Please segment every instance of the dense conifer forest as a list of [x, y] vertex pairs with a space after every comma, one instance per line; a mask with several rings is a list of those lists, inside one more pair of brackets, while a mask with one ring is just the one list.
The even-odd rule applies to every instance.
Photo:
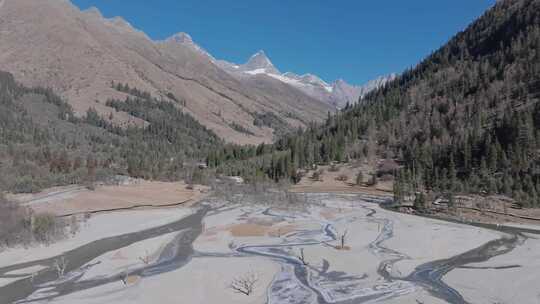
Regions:
[[159, 100], [144, 92], [122, 85], [121, 89], [130, 95], [124, 100], [109, 100], [106, 104], [118, 111], [126, 112], [145, 121], [147, 127], [119, 127], [100, 115], [91, 107], [82, 118], [77, 117], [70, 106], [50, 90], [42, 88], [27, 88], [17, 83], [11, 74], [2, 72], [0, 76], [0, 185], [1, 189], [17, 192], [34, 192], [47, 187], [70, 184], [90, 184], [96, 181], [105, 181], [118, 173], [151, 179], [175, 180], [184, 178], [187, 171], [192, 170], [193, 164], [202, 160], [209, 151], [223, 145], [222, 141], [212, 132], [181, 110], [182, 105], [176, 105], [169, 101]]
[[[445, 45], [383, 88], [373, 92], [353, 106], [348, 106], [334, 115], [330, 113], [324, 125], [311, 124], [306, 130], [290, 130], [273, 144], [254, 146], [239, 146], [225, 143], [181, 109], [186, 103], [168, 92], [167, 99], [159, 99], [126, 84], [112, 82], [111, 87], [129, 96], [122, 100], [107, 100], [107, 106], [147, 122], [147, 127], [119, 127], [90, 108], [83, 118], [76, 117], [71, 107], [48, 89], [22, 87], [7, 73], [0, 74], [0, 184], [3, 188], [19, 192], [29, 192], [54, 185], [92, 181], [118, 173], [152, 179], [177, 179], [185, 177], [185, 163], [203, 160], [219, 174], [240, 175], [250, 180], [262, 179], [299, 181], [300, 169], [312, 169], [314, 165], [368, 158], [396, 159], [404, 168], [396, 173], [395, 193], [398, 201], [413, 193], [432, 191], [443, 193], [471, 192], [492, 194], [499, 193], [511, 196], [524, 206], [540, 206], [540, 104], [540, 0], [519, 0], [499, 2], [465, 30], [454, 37]], [[281, 118], [261, 114], [254, 121], [255, 126], [270, 126]]]
[[[354, 106], [349, 106], [335, 116], [329, 116], [324, 126], [313, 126], [304, 131], [283, 137], [273, 147], [261, 146], [250, 151], [230, 152], [225, 150], [210, 156], [209, 163], [229, 172], [249, 176], [265, 175], [274, 179], [285, 178], [297, 179], [298, 168], [307, 168], [317, 164], [374, 156], [397, 159], [405, 168], [397, 173], [396, 192], [398, 200], [417, 191], [500, 193], [512, 196], [524, 206], [540, 206], [540, 166], [539, 162], [540, 134], [540, 19], [540, 0], [521, 0], [516, 1], [500, 1], [464, 31], [457, 34], [448, 43], [384, 88], [370, 94]], [[222, 165], [220, 160], [242, 159], [246, 154], [257, 156], [247, 161]]]

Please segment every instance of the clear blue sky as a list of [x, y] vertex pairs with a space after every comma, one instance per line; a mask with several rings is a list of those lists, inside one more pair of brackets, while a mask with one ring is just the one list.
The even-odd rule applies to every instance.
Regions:
[[496, 0], [341, 0], [268, 0], [264, 1], [242, 0], [88, 0], [72, 0], [83, 9], [93, 6], [98, 7], [105, 17], [121, 16], [154, 39], [163, 39], [177, 32], [187, 32], [199, 44], [217, 58], [242, 64], [259, 49], [263, 49], [278, 68], [283, 71], [292, 71], [300, 74], [310, 72], [318, 75], [329, 82], [341, 77], [351, 83], [360, 84], [381, 75], [402, 71], [408, 67], [413, 66], [488, 9]]

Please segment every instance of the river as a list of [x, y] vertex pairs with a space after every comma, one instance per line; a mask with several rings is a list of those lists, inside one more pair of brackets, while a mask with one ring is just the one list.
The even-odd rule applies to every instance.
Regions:
[[[413, 272], [405, 277], [394, 276], [390, 270], [400, 261], [407, 258], [406, 254], [402, 253], [395, 249], [385, 247], [385, 242], [394, 237], [394, 222], [390, 218], [378, 213], [374, 205], [385, 201], [370, 197], [356, 197], [348, 199], [353, 203], [360, 202], [357, 207], [366, 211], [364, 217], [357, 217], [350, 219], [375, 223], [381, 227], [375, 239], [369, 242], [368, 251], [379, 260], [378, 273], [383, 280], [370, 288], [355, 289], [353, 283], [364, 279], [342, 273], [329, 273], [330, 264], [326, 260], [322, 268], [304, 264], [297, 256], [291, 254], [292, 250], [314, 246], [327, 246], [338, 237], [331, 221], [319, 221], [320, 228], [298, 231], [288, 236], [279, 244], [261, 244], [253, 245], [245, 244], [234, 249], [232, 253], [227, 254], [232, 257], [256, 256], [275, 261], [281, 265], [281, 271], [277, 274], [268, 289], [268, 303], [327, 304], [331, 303], [352, 304], [393, 299], [413, 292], [419, 287], [425, 289], [433, 296], [449, 303], [456, 304], [468, 303], [458, 291], [445, 283], [441, 278], [454, 269], [472, 263], [479, 263], [510, 252], [527, 238], [519, 228], [503, 228], [504, 232], [503, 236], [466, 252], [447, 259], [431, 261], [416, 267]], [[211, 209], [210, 205], [201, 205], [195, 213], [173, 223], [141, 231], [99, 240], [51, 258], [0, 268], [0, 278], [8, 273], [38, 265], [49, 265], [48, 269], [31, 278], [26, 278], [7, 285], [0, 288], [0, 303], [26, 303], [51, 299], [111, 283], [122, 279], [123, 273], [115, 273], [103, 278], [82, 280], [89, 262], [106, 253], [123, 248], [129, 245], [173, 232], [179, 233], [165, 248], [156, 263], [131, 270], [130, 275], [136, 275], [142, 278], [154, 276], [177, 270], [186, 265], [195, 255], [199, 258], [204, 257], [204, 253], [193, 251], [193, 243], [203, 231], [203, 221]], [[63, 280], [58, 280], [52, 265], [61, 256], [70, 261]], [[267, 207], [262, 214], [284, 220], [295, 216], [274, 211]], [[335, 288], [323, 288], [321, 281], [326, 285], [337, 284]], [[496, 227], [483, 225], [483, 229], [491, 229]], [[536, 231], [526, 230], [528, 234]]]

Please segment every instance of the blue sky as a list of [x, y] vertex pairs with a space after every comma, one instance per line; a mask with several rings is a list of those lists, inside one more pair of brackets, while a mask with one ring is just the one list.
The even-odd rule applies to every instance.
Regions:
[[280, 71], [292, 71], [299, 74], [310, 72], [318, 75], [329, 82], [341, 77], [350, 83], [361, 84], [378, 76], [401, 71], [416, 64], [433, 50], [437, 49], [456, 33], [461, 30], [496, 2], [493, 0], [373, 0], [369, 1], [355, 0], [270, 0], [264, 1], [242, 0], [129, 0], [72, 0], [83, 9], [93, 6], [98, 7], [105, 17], [121, 16], [154, 39], [163, 39], [177, 32], [187, 32], [199, 44], [217, 58], [242, 64], [259, 49], [263, 49]]

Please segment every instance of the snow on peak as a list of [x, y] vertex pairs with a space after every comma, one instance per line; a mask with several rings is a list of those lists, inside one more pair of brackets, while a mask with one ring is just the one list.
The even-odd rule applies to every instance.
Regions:
[[332, 86], [331, 86], [320, 78], [318, 76], [311, 74], [307, 73], [309, 74], [302, 75], [300, 78], [301, 82], [306, 83], [304, 84], [309, 84], [322, 87], [326, 90], [330, 92], [332, 91]]
[[245, 71], [246, 74], [254, 75], [263, 74], [267, 74], [267, 73], [266, 69], [262, 68], [253, 70]]
[[251, 56], [247, 63], [242, 66], [244, 71], [248, 72], [263, 69], [267, 72], [265, 73], [274, 74], [280, 74], [279, 72], [274, 66], [270, 60], [266, 55], [264, 51], [261, 50], [252, 56]]
[[291, 79], [300, 80], [301, 78], [302, 77], [292, 72], [287, 72], [282, 75], [284, 77], [286, 77]]
[[133, 28], [130, 23], [126, 21], [123, 17], [117, 16], [110, 19], [109, 20], [113, 25], [124, 28], [133, 29]]
[[264, 51], [265, 50], [259, 50], [258, 52], [251, 56], [248, 62], [254, 60], [259, 60], [264, 61], [267, 63], [271, 64], [270, 60], [269, 59]]
[[242, 65], [238, 65], [221, 60], [214, 62], [220, 67], [233, 75], [247, 75], [251, 76], [260, 75], [265, 75], [297, 88], [312, 97], [341, 109], [346, 103], [356, 103], [370, 92], [384, 86], [390, 81], [396, 78], [396, 74], [380, 77], [369, 82], [361, 86], [352, 85], [341, 79], [339, 79], [330, 84], [326, 82], [316, 75], [308, 73], [301, 75], [296, 74], [292, 72], [280, 73], [274, 66], [264, 51], [261, 50], [251, 56], [247, 62]]
[[331, 86], [317, 76], [310, 74], [305, 74], [301, 76], [291, 72], [287, 72], [282, 75], [277, 68], [273, 65], [271, 61], [263, 50], [261, 50], [252, 55], [246, 64], [238, 66], [234, 69], [229, 68], [233, 65], [229, 63], [225, 64], [221, 64], [221, 66], [232, 72], [239, 71], [249, 75], [255, 75], [264, 74], [298, 88], [310, 90], [323, 90], [329, 93], [333, 91]]

